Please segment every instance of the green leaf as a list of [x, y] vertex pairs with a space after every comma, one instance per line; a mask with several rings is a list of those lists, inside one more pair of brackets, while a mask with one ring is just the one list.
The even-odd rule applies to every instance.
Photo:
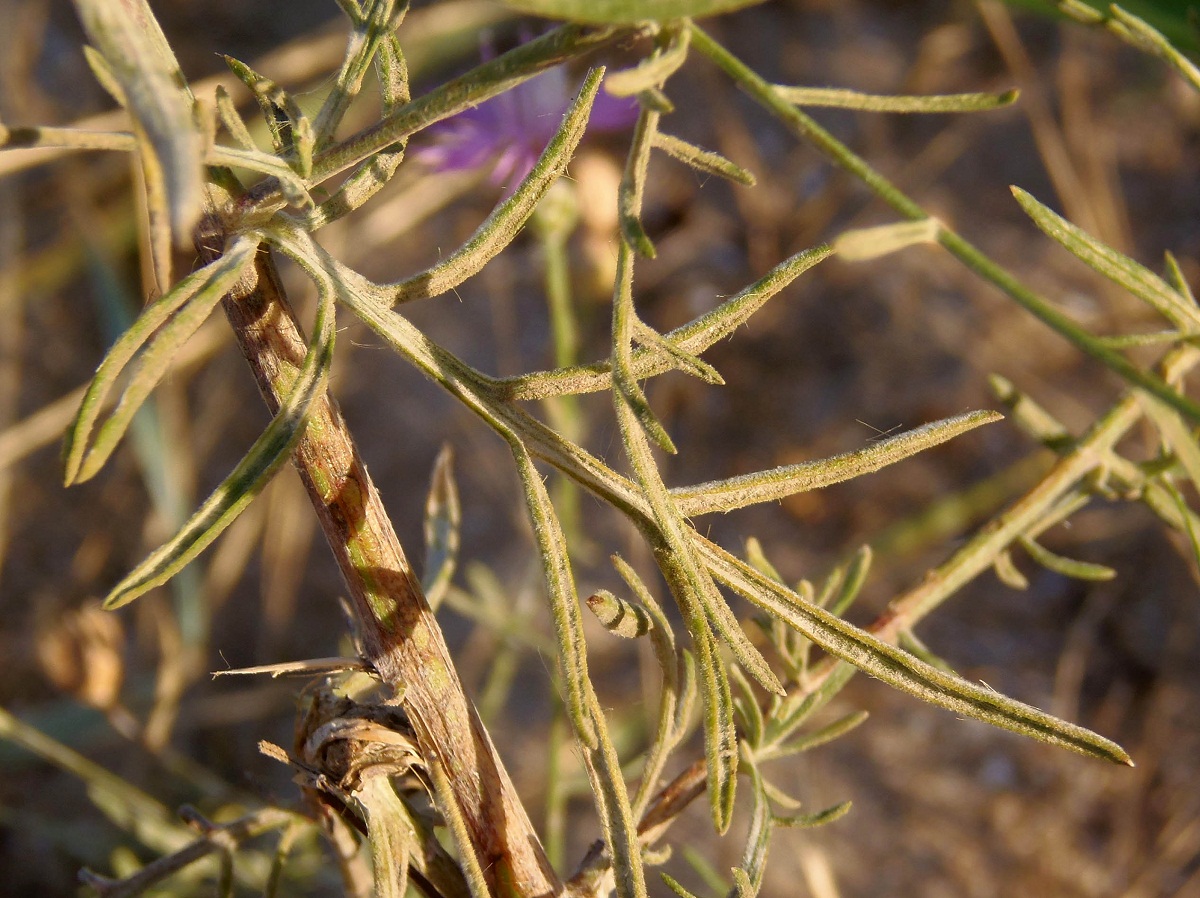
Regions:
[[307, 352], [288, 395], [270, 424], [231, 473], [217, 488], [174, 537], [153, 553], [111, 590], [104, 603], [106, 608], [116, 608], [128, 603], [168, 580], [197, 556], [223, 532], [262, 490], [285, 461], [302, 435], [311, 407], [323, 394], [333, 353], [335, 330], [332, 282], [318, 282], [319, 300], [314, 339]]
[[102, 54], [127, 101], [144, 141], [142, 146], [148, 178], [159, 178], [168, 203], [171, 227], [177, 244], [189, 241], [203, 205], [203, 138], [193, 118], [193, 101], [178, 64], [146, 0], [75, 0], [75, 5], [88, 38]]
[[846, 563], [839, 565], [837, 582], [835, 586], [827, 591], [823, 589], [821, 599], [818, 604], [829, 609], [832, 614], [841, 618], [858, 596], [866, 580], [873, 558], [871, 546], [863, 544]]
[[735, 793], [738, 756], [737, 740], [733, 717], [733, 708], [728, 679], [716, 642], [710, 631], [693, 634], [701, 686], [705, 700], [704, 719], [706, 757], [708, 762], [707, 775], [711, 815], [717, 833], [722, 834], [727, 831], [731, 823]]
[[1024, 536], [1019, 539], [1020, 543], [1033, 560], [1047, 569], [1068, 577], [1088, 581], [1106, 581], [1115, 578], [1118, 573], [1113, 569], [1103, 565], [1076, 560], [1053, 553], [1028, 536]]
[[550, 18], [601, 24], [632, 24], [648, 20], [663, 22], [688, 17], [699, 17], [722, 14], [760, 3], [763, 0], [505, 0], [506, 4], [523, 12]]
[[833, 243], [833, 249], [844, 261], [859, 262], [875, 259], [914, 245], [936, 244], [942, 229], [941, 223], [935, 218], [929, 217], [914, 221], [909, 221], [868, 228], [850, 230], [840, 235]]
[[448, 444], [443, 446], [435, 461], [431, 486], [426, 500], [424, 520], [425, 560], [422, 587], [431, 608], [436, 611], [447, 591], [457, 565], [460, 542], [461, 506], [453, 469], [453, 452]]
[[[707, 313], [662, 336], [687, 353], [697, 355], [733, 333], [768, 301], [789, 285], [800, 275], [832, 254], [830, 246], [822, 244], [793, 255], [776, 266], [763, 277]], [[532, 374], [496, 381], [496, 387], [507, 399], [538, 399], [556, 395], [592, 392], [611, 387], [611, 360], [584, 366]], [[673, 355], [646, 347], [633, 352], [630, 362], [631, 375], [639, 379], [652, 377], [677, 367]]]
[[1012, 192], [1024, 210], [1041, 230], [1100, 274], [1121, 286], [1151, 306], [1178, 328], [1188, 333], [1200, 332], [1200, 310], [1186, 298], [1173, 289], [1162, 279], [1132, 259], [1106, 245], [1058, 215], [1019, 188], [1012, 186]]
[[800, 597], [697, 534], [696, 540], [714, 575], [755, 604], [789, 623], [826, 651], [844, 659], [865, 672], [927, 702], [1014, 732], [1091, 756], [1132, 766], [1129, 756], [1120, 746], [1086, 729], [931, 666], [814, 605], [805, 605]]
[[1016, 566], [1009, 551], [1005, 550], [998, 553], [993, 563], [993, 568], [997, 578], [1009, 588], [1019, 591], [1023, 591], [1029, 588], [1029, 581], [1025, 576]]
[[923, 96], [881, 96], [845, 89], [798, 87], [777, 85], [773, 88], [786, 101], [800, 107], [833, 107], [873, 112], [900, 113], [949, 113], [981, 111], [1004, 107], [1015, 102], [1020, 92], [1014, 89], [1000, 93], [971, 93]]
[[790, 495], [848, 480], [880, 469], [984, 424], [1002, 420], [1003, 415], [985, 410], [972, 412], [928, 424], [869, 445], [863, 449], [826, 459], [786, 466], [765, 471], [671, 490], [671, 496], [682, 513], [689, 517], [717, 511], [726, 512], [753, 504], [778, 500]]
[[[257, 239], [238, 236], [220, 258], [182, 280], [169, 292], [145, 310], [135, 323], [111, 348], [88, 387], [76, 417], [67, 433], [65, 453], [65, 481], [67, 485], [88, 480], [101, 468], [122, 437], [140, 406], [164, 375], [175, 353], [203, 322], [217, 303], [236, 283], [256, 252]], [[92, 432], [116, 380], [144, 344], [148, 343], [117, 407], [92, 440]]]
[[653, 145], [667, 154], [701, 172], [718, 176], [745, 186], [755, 186], [756, 180], [753, 174], [718, 153], [705, 150], [679, 138], [660, 132], [655, 132], [652, 139]]
[[768, 800], [761, 775], [755, 764], [749, 763], [745, 766], [751, 782], [752, 806], [751, 820], [747, 840], [739, 866], [732, 869], [738, 898], [754, 898], [761, 888], [773, 826], [773, 821]]
[[564, 116], [562, 124], [530, 172], [507, 200], [497, 206], [466, 243], [435, 266], [395, 284], [380, 289], [390, 305], [439, 295], [452, 289], [479, 271], [517, 236], [551, 186], [564, 172], [584, 132], [592, 105], [603, 76], [602, 67], [590, 70], [577, 96]]
[[788, 828], [813, 828], [830, 823], [846, 815], [852, 809], [852, 802], [846, 801], [813, 814], [805, 815], [797, 815], [786, 817], [774, 817], [773, 821], [776, 826]]

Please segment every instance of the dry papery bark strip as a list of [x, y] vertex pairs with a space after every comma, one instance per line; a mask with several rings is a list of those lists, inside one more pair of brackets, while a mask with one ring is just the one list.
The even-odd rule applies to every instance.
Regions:
[[[402, 548], [336, 402], [327, 394], [315, 401], [305, 430], [292, 456], [346, 582], [357, 615], [365, 659], [402, 699], [423, 757], [439, 759], [449, 776], [450, 784], [492, 895], [526, 898], [559, 894], [564, 887], [548, 862], [520, 799], [480, 719], [464, 692], [439, 627]], [[257, 255], [250, 277], [223, 299], [224, 310], [272, 415], [290, 389], [308, 347], [285, 293], [269, 250], [263, 245]], [[211, 218], [196, 244], [206, 264], [219, 256], [225, 237]]]

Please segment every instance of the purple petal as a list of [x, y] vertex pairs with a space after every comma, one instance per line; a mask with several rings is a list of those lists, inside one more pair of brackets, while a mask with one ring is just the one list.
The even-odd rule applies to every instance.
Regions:
[[594, 101], [589, 120], [589, 128], [606, 132], [615, 132], [631, 127], [635, 122], [641, 109], [635, 97], [616, 97], [601, 89]]

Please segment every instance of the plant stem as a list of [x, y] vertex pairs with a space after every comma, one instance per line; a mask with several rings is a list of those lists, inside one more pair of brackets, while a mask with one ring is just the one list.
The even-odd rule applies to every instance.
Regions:
[[[383, 681], [392, 686], [409, 715], [422, 756], [440, 761], [493, 895], [527, 898], [557, 894], [562, 890], [499, 757], [461, 685], [439, 627], [429, 607], [335, 401], [327, 395], [316, 402], [293, 458], [346, 582], [357, 614], [364, 655]], [[270, 253], [263, 247], [255, 262], [256, 285], [231, 292], [224, 300], [225, 311], [267, 404], [275, 413], [307, 350], [304, 337], [280, 284]], [[210, 247], [200, 246], [206, 262], [218, 254]]]

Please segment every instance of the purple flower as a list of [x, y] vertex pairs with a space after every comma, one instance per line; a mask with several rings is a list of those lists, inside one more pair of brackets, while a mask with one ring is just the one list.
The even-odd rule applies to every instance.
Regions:
[[[430, 128], [433, 142], [414, 151], [414, 156], [438, 171], [459, 171], [482, 168], [491, 163], [490, 181], [497, 185], [513, 186], [527, 175], [560, 126], [565, 112], [574, 97], [566, 71], [560, 66], [547, 71], [499, 95]], [[636, 99], [614, 97], [601, 90], [594, 101], [588, 127], [600, 131], [618, 131], [630, 126], [639, 114]]]

